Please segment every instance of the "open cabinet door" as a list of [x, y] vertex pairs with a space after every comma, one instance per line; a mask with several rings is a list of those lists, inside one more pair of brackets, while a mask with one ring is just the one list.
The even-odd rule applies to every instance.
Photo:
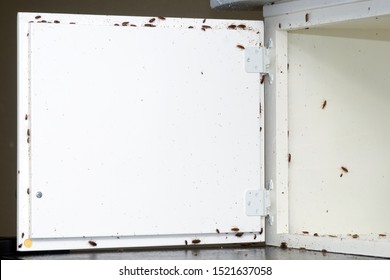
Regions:
[[258, 21], [214, 20], [192, 19], [20, 13], [18, 17], [18, 251], [38, 250], [160, 246], [264, 242], [264, 219], [257, 210], [257, 195], [264, 189], [263, 88], [259, 73], [246, 69], [246, 52], [263, 47], [263, 23]]
[[274, 223], [267, 225], [266, 241], [268, 245], [353, 254], [390, 257], [390, 150], [388, 144], [390, 140], [390, 104], [388, 59], [390, 55], [390, 1], [336, 1], [287, 1], [264, 7], [265, 25], [265, 40], [273, 43], [270, 52], [274, 58], [270, 73], [274, 78], [274, 82], [266, 85], [266, 170], [266, 184], [272, 183], [271, 198], [273, 207], [270, 214]]

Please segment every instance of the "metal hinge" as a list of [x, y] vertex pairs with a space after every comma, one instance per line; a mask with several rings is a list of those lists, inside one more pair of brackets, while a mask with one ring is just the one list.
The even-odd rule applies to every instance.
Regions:
[[264, 217], [268, 216], [270, 212], [271, 202], [270, 194], [270, 190], [264, 189], [262, 190], [248, 190], [246, 193], [246, 197], [245, 201], [246, 205], [246, 215], [251, 216], [260, 216]]
[[268, 74], [269, 72], [270, 62], [269, 53], [269, 49], [264, 47], [247, 47], [245, 50], [245, 71], [249, 73], [259, 73], [263, 75]]

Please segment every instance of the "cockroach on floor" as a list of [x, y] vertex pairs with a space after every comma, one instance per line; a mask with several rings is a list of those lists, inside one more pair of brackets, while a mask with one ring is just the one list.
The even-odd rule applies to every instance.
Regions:
[[246, 48], [244, 46], [238, 44], [238, 45], [235, 46], [238, 48], [244, 50]]
[[201, 240], [197, 239], [196, 239], [192, 240], [193, 245], [194, 244], [197, 244], [201, 242]]
[[91, 240], [87, 242], [92, 246], [95, 247], [97, 246], [97, 243], [94, 241]]

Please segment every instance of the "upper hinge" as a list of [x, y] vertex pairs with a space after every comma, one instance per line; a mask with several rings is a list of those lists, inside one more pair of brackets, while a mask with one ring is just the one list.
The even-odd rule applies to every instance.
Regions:
[[246, 193], [246, 197], [245, 201], [246, 205], [246, 214], [249, 216], [261, 216], [265, 217], [269, 215], [271, 205], [270, 190], [262, 189], [264, 190], [248, 190]]
[[265, 74], [269, 73], [270, 61], [269, 55], [269, 51], [267, 48], [263, 47], [247, 47], [245, 50], [245, 68], [246, 72], [251, 73], [259, 73], [264, 75]]

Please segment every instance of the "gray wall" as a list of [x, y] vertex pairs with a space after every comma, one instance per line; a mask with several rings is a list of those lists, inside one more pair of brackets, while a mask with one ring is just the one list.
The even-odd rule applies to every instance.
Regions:
[[123, 15], [146, 16], [163, 16], [186, 17], [239, 19], [261, 19], [261, 11], [212, 11], [209, 6], [209, 0], [91, 0], [0, 0], [0, 33], [1, 39], [0, 50], [0, 236], [16, 236], [16, 230], [16, 106], [16, 12], [45, 12]]

